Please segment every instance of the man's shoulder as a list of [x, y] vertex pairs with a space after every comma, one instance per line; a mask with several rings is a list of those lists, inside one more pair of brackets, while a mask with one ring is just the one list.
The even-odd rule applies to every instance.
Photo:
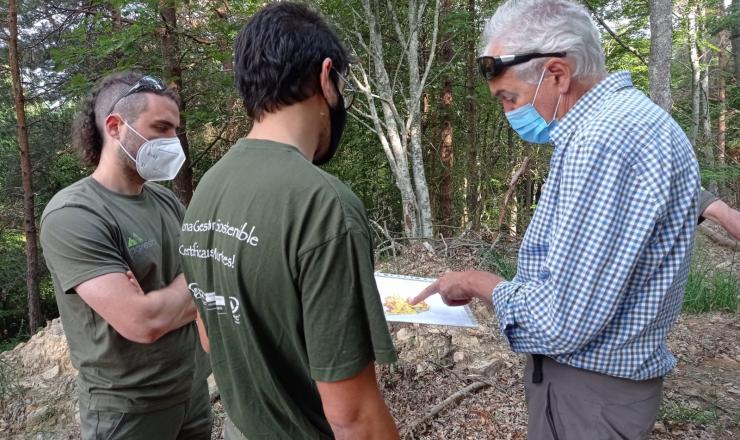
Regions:
[[154, 182], [150, 182], [146, 181], [144, 185], [144, 190], [156, 194], [157, 196], [169, 199], [176, 199], [176, 196], [173, 191], [166, 187], [160, 184]]
[[65, 208], [77, 208], [92, 211], [101, 201], [100, 197], [92, 188], [89, 181], [90, 177], [86, 177], [64, 188], [55, 194], [47, 204], [42, 214], [41, 219], [42, 224], [51, 213]]
[[665, 128], [674, 129], [674, 124], [671, 116], [641, 91], [633, 87], [629, 87], [616, 91], [605, 100], [603, 108], [594, 120], [590, 128], [597, 128], [619, 130], [625, 134], [638, 136]]
[[143, 191], [147, 192], [152, 197], [153, 197], [157, 204], [165, 206], [180, 214], [184, 208], [179, 200], [172, 190], [160, 184], [152, 182], [146, 182], [144, 185]]
[[356, 206], [363, 206], [357, 195], [352, 191], [350, 187], [335, 176], [317, 167], [313, 166], [315, 173], [315, 177], [323, 191], [326, 191], [338, 201], [342, 203], [349, 204]]
[[646, 148], [658, 150], [666, 147], [665, 142], [679, 142], [683, 139], [687, 142], [684, 133], [672, 117], [643, 93], [633, 87], [628, 87], [616, 91], [605, 98], [600, 110], [588, 121], [581, 126], [580, 141], [590, 142], [599, 148], [609, 148], [612, 152], [621, 154], [634, 159], [639, 159], [642, 151]]

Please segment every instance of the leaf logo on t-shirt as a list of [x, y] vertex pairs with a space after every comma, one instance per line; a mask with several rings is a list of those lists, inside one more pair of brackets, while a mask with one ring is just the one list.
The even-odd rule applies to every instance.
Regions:
[[129, 249], [144, 242], [144, 239], [134, 232], [130, 236], [127, 241], [127, 246]]

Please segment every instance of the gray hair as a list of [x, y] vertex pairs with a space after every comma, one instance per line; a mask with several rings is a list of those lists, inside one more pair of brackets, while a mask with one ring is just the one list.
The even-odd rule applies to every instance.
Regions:
[[[486, 23], [483, 36], [483, 53], [494, 43], [507, 54], [523, 54], [535, 52], [543, 53], [564, 51], [574, 67], [574, 78], [580, 80], [591, 78], [601, 78], [606, 75], [605, 60], [599, 32], [585, 7], [568, 0], [508, 0], [500, 6]], [[517, 73], [519, 78], [530, 83], [537, 83], [541, 76], [543, 66], [547, 59], [543, 58], [510, 67]]]

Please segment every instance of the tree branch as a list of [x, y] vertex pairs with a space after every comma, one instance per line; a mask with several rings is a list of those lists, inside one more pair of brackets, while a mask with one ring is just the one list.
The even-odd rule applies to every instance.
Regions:
[[717, 244], [735, 251], [740, 251], [740, 241], [736, 241], [725, 237], [705, 225], [699, 225], [697, 228], [711, 240]]
[[638, 58], [643, 64], [647, 66], [648, 62], [644, 59], [636, 49], [623, 43], [619, 37], [606, 23], [600, 16], [596, 11], [594, 7], [590, 4], [588, 0], [584, 0], [583, 2], [602, 26], [614, 39], [618, 43], [629, 52]]

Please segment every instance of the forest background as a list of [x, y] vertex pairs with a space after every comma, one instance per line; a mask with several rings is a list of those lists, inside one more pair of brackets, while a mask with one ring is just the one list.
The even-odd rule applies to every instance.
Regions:
[[[500, 2], [484, 0], [320, 0], [309, 2], [331, 20], [358, 61], [351, 72], [356, 98], [338, 156], [325, 168], [348, 184], [362, 199], [370, 215], [379, 261], [393, 257], [406, 245], [419, 242], [436, 249], [454, 240], [473, 247], [489, 268], [511, 277], [515, 270], [515, 243], [527, 228], [547, 176], [551, 146], [524, 143], [512, 130], [475, 67], [483, 24]], [[38, 246], [38, 217], [55, 192], [89, 174], [70, 145], [70, 126], [80, 100], [98, 79], [115, 70], [132, 69], [162, 77], [178, 89], [183, 101], [180, 138], [188, 158], [178, 177], [169, 185], [186, 205], [201, 176], [251, 127], [233, 85], [232, 44], [240, 28], [264, 1], [194, 0], [103, 1], [95, 0], [11, 0], [0, 3], [0, 212], [0, 352], [27, 338], [47, 320], [58, 316], [51, 281]], [[636, 85], [677, 119], [693, 144], [700, 163], [703, 184], [733, 206], [740, 206], [740, 7], [740, 0], [585, 0], [601, 32], [609, 71], [629, 70]], [[738, 310], [737, 246], [729, 266], [721, 262], [709, 270], [694, 265], [687, 291], [686, 311]]]

